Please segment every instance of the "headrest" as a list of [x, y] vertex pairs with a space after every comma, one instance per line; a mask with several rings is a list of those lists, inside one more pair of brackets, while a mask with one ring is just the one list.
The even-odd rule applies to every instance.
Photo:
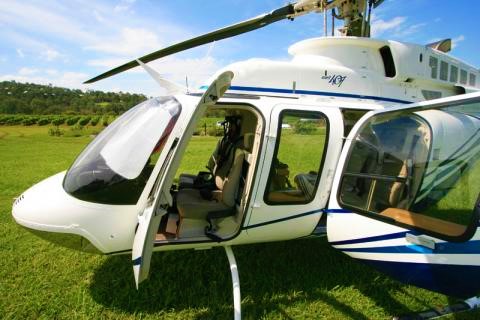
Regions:
[[251, 153], [253, 148], [254, 139], [255, 135], [252, 133], [247, 133], [245, 134], [244, 135], [244, 149], [249, 152]]

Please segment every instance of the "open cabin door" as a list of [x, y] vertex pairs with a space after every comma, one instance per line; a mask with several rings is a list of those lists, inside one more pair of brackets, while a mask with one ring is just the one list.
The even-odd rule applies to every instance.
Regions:
[[175, 146], [179, 151], [183, 150], [185, 145], [192, 134], [198, 120], [203, 114], [206, 108], [210, 104], [214, 104], [218, 99], [222, 97], [229, 87], [233, 76], [233, 72], [227, 71], [218, 76], [207, 89], [203, 94], [198, 104], [192, 114], [179, 145], [177, 147], [178, 137], [171, 142], [169, 150], [165, 150], [160, 157], [159, 162], [161, 168], [158, 174], [155, 185], [146, 207], [138, 218], [138, 225], [133, 244], [132, 253], [132, 258], [135, 281], [137, 288], [140, 283], [148, 277], [155, 236], [159, 226], [161, 218], [166, 212], [166, 208], [172, 205], [172, 197], [170, 193], [171, 184], [175, 171], [171, 166]]
[[480, 294], [480, 235], [479, 226], [480, 210], [479, 203], [480, 181], [480, 94], [476, 93], [367, 113], [356, 125], [348, 136], [335, 176], [328, 213], [327, 228], [329, 242], [335, 247], [354, 258], [361, 260], [404, 282], [449, 295], [464, 298]]

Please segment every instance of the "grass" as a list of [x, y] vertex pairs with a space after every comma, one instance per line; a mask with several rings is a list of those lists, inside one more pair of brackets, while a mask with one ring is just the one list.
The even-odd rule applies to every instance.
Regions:
[[[139, 290], [135, 289], [129, 255], [110, 257], [91, 255], [59, 247], [35, 237], [14, 223], [10, 213], [12, 199], [34, 183], [55, 173], [67, 169], [91, 137], [51, 137], [47, 135], [48, 127], [30, 127], [0, 127], [0, 284], [0, 315], [4, 319], [231, 319], [233, 313], [230, 274], [224, 252], [220, 248], [204, 251], [177, 251], [155, 254], [152, 261], [151, 277]], [[244, 319], [383, 319], [457, 302], [445, 296], [399, 283], [353, 260], [331, 248], [324, 238], [242, 246], [234, 249], [238, 261], [242, 288], [242, 304]], [[185, 170], [193, 172], [204, 165], [215, 139], [207, 137], [195, 137], [191, 144], [190, 157], [183, 165]], [[450, 319], [479, 319], [479, 311], [450, 316]]]

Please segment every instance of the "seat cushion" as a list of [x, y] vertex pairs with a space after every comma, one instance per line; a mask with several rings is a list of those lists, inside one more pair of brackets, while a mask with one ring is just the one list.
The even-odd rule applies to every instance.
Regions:
[[212, 200], [207, 200], [203, 199], [201, 195], [199, 190], [195, 189], [181, 189], [177, 194], [177, 206], [179, 213], [182, 218], [199, 219], [206, 219], [208, 212], [212, 211], [216, 211], [228, 209], [229, 207], [224, 204], [220, 201]]
[[196, 175], [188, 174], [181, 174], [179, 178], [179, 189], [190, 188], [191, 188], [194, 186], [194, 182], [197, 177]]

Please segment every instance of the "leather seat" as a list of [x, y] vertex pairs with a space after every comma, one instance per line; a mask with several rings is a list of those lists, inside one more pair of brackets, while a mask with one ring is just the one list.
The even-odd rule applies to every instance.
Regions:
[[254, 140], [255, 135], [250, 133], [244, 135], [243, 144], [244, 149], [238, 148], [232, 154], [233, 159], [228, 159], [227, 163], [231, 164], [231, 166], [224, 166], [218, 169], [214, 178], [215, 185], [219, 189], [212, 192], [212, 200], [208, 200], [203, 198], [200, 190], [187, 188], [179, 190], [177, 197], [177, 208], [182, 218], [199, 219], [206, 219], [208, 212], [224, 210], [234, 207], [238, 192], [242, 175], [242, 170], [244, 163], [244, 159], [248, 160], [248, 155], [252, 152]]
[[244, 161], [246, 152], [242, 149], [237, 149], [234, 154], [234, 158], [232, 162], [232, 166], [229, 168], [226, 166], [217, 171], [215, 178], [215, 183], [218, 190], [212, 192], [213, 197], [211, 201], [203, 198], [199, 189], [180, 189], [177, 195], [177, 206], [179, 213], [182, 218], [199, 219], [206, 219], [208, 212], [223, 210], [234, 207], [242, 172], [243, 161]]

